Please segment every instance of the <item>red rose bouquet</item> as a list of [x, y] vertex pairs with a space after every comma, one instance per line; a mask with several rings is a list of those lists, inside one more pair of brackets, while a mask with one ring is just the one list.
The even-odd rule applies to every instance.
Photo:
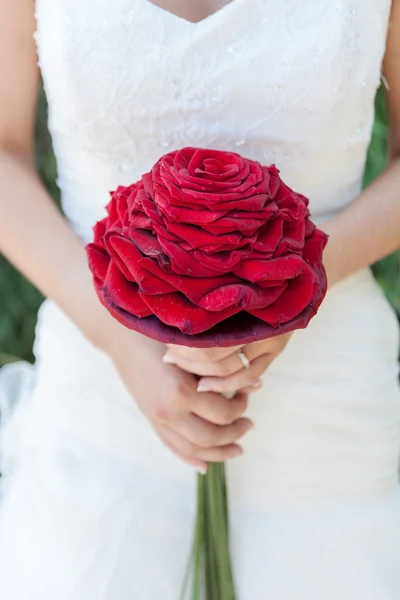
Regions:
[[[192, 148], [186, 148], [164, 155], [139, 182], [115, 190], [107, 208], [108, 216], [94, 226], [94, 242], [86, 247], [98, 297], [112, 315], [125, 326], [164, 343], [196, 347], [239, 346], [305, 327], [316, 312], [326, 292], [326, 278], [321, 256], [328, 237], [311, 222], [306, 198], [290, 189], [281, 179], [275, 166], [265, 166], [234, 153]], [[229, 558], [227, 504], [224, 465], [214, 464], [198, 482], [198, 509], [194, 550], [193, 600], [199, 598], [201, 584], [206, 584], [207, 600], [233, 600], [235, 596]], [[205, 579], [199, 575], [204, 566]]]

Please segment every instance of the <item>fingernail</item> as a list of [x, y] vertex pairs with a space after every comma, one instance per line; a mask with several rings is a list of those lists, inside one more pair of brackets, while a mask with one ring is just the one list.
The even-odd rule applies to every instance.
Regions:
[[238, 446], [239, 447], [236, 447], [234, 452], [234, 456], [238, 456], [237, 457], [242, 455], [243, 453], [244, 452], [242, 447]]
[[203, 475], [203, 476], [207, 474], [207, 467], [200, 467], [200, 466], [196, 468], [197, 472], [201, 475]]
[[174, 357], [167, 353], [163, 356], [163, 362], [167, 364], [176, 364]]
[[197, 391], [200, 392], [207, 392], [211, 391], [209, 387], [202, 385], [204, 384], [199, 383], [197, 387]]
[[255, 389], [257, 389], [261, 387], [262, 385], [262, 381], [260, 380], [258, 380], [252, 384], [251, 384], [250, 388], [251, 387]]

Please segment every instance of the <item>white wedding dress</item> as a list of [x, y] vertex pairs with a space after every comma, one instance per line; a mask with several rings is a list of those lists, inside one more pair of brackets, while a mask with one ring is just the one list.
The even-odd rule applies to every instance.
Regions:
[[[103, 216], [109, 190], [138, 179], [163, 152], [187, 145], [233, 150], [266, 164], [276, 162], [286, 182], [309, 197], [314, 218], [322, 223], [359, 195], [372, 124], [374, 96], [379, 85], [391, 0], [236, 0], [196, 25], [142, 0], [37, 0], [39, 56], [50, 107], [49, 121], [58, 162], [63, 208], [75, 232], [87, 242], [94, 222]], [[298, 332], [265, 375], [263, 389], [251, 397], [249, 412], [257, 427], [244, 439], [245, 455], [228, 463], [233, 561], [239, 600], [398, 600], [400, 596], [400, 496], [397, 477], [400, 447], [400, 395], [397, 380], [398, 327], [395, 315], [367, 269], [334, 286], [310, 328]], [[195, 473], [165, 449], [120, 382], [109, 358], [91, 346], [55, 304], [47, 300], [40, 311], [35, 348], [36, 366], [12, 365], [0, 374], [2, 417], [2, 499], [0, 505], [0, 596], [2, 600], [178, 600], [192, 538], [195, 498]]]

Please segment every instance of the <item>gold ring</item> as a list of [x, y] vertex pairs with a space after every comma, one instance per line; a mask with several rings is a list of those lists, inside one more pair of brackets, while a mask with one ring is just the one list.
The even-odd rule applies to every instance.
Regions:
[[242, 363], [244, 368], [249, 369], [251, 365], [251, 364], [248, 358], [243, 350], [239, 350], [238, 353], [238, 355]]

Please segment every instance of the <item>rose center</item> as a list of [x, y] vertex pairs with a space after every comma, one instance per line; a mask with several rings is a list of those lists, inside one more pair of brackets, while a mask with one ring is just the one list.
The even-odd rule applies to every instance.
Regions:
[[203, 164], [203, 168], [199, 167], [195, 169], [196, 174], [203, 175], [211, 174], [214, 175], [219, 175], [232, 176], [239, 172], [239, 166], [232, 164], [223, 164], [220, 160], [213, 158], [209, 158], [204, 160]]

